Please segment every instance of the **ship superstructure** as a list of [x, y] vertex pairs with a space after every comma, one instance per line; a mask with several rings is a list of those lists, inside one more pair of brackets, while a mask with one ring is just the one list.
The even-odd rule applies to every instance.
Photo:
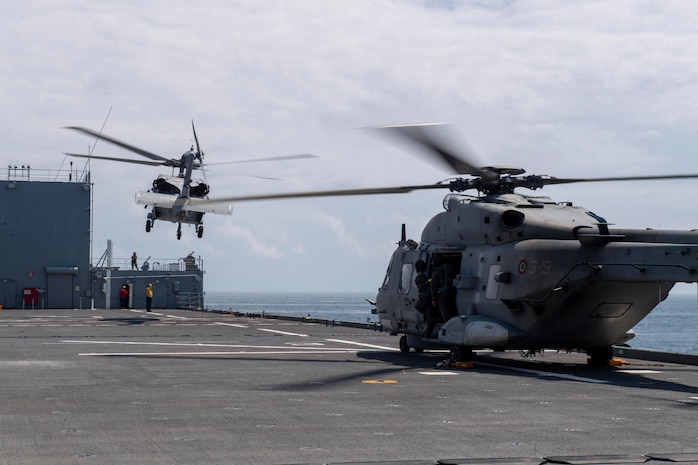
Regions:
[[125, 285], [130, 290], [129, 307], [145, 308], [145, 289], [148, 283], [154, 284], [153, 308], [203, 308], [203, 266], [201, 258], [190, 254], [181, 258], [151, 260], [146, 269], [131, 270], [127, 259], [112, 259], [111, 244], [106, 244], [107, 250], [93, 265], [91, 258], [92, 193], [94, 186], [91, 182], [89, 172], [79, 173], [67, 170], [59, 171], [39, 170], [24, 166], [8, 166], [5, 179], [0, 179], [0, 302], [1, 308], [57, 309], [84, 308], [120, 308], [119, 290]]

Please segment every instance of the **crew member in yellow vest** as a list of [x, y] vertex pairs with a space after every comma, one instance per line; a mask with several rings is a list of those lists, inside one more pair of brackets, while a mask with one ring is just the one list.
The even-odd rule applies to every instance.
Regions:
[[146, 310], [147, 312], [151, 312], [152, 301], [153, 295], [153, 284], [149, 283], [146, 288], [145, 295], [146, 293]]

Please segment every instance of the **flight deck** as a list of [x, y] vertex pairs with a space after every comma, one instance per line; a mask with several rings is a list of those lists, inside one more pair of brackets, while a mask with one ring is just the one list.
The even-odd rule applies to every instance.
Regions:
[[443, 364], [448, 352], [400, 353], [397, 338], [384, 332], [349, 326], [176, 310], [55, 310], [33, 311], [1, 310], [0, 321], [0, 464], [391, 464], [432, 465], [436, 464], [649, 463], [698, 464], [698, 366], [627, 358], [619, 367], [589, 367], [585, 354], [549, 351], [524, 359], [518, 352], [478, 352], [472, 368], [460, 369]]

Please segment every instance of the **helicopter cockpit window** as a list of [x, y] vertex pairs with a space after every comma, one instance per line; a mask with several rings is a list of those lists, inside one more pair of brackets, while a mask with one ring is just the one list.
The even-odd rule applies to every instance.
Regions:
[[382, 286], [383, 289], [387, 289], [388, 285], [390, 281], [390, 276], [392, 268], [393, 262], [393, 258], [392, 256], [387, 269]]
[[413, 266], [412, 264], [402, 264], [401, 275], [399, 287], [399, 293], [408, 293], [411, 283], [412, 272]]

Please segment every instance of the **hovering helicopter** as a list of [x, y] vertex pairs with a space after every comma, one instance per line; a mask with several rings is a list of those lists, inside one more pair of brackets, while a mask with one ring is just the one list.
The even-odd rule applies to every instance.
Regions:
[[[178, 159], [174, 158], [169, 159], [131, 145], [93, 130], [80, 127], [70, 127], [66, 128], [106, 141], [149, 159], [142, 160], [70, 153], [64, 155], [93, 159], [98, 159], [154, 166], [172, 166], [172, 175], [160, 175], [153, 181], [152, 188], [145, 192], [136, 192], [135, 197], [136, 204], [153, 207], [148, 214], [145, 229], [149, 233], [157, 219], [178, 224], [177, 239], [182, 239], [182, 223], [195, 225], [198, 238], [202, 238], [204, 232], [203, 217], [205, 213], [232, 215], [232, 205], [228, 202], [208, 198], [209, 186], [204, 180], [191, 178], [194, 170], [204, 170], [204, 153], [200, 147], [193, 121], [192, 128], [196, 149], [193, 146]], [[315, 157], [309, 154], [253, 159], [209, 164], [205, 166], [265, 161], [274, 161]]]
[[[633, 338], [632, 328], [665, 298], [676, 282], [698, 282], [698, 232], [645, 229], [614, 229], [603, 217], [573, 203], [557, 203], [549, 198], [515, 193], [515, 188], [539, 189], [547, 185], [589, 182], [697, 178], [698, 174], [592, 178], [560, 178], [538, 175], [524, 175], [525, 171], [518, 167], [477, 166], [471, 155], [463, 156], [450, 149], [437, 134], [438, 124], [382, 126], [446, 165], [458, 175], [470, 175], [436, 184], [233, 197], [224, 201], [243, 201], [288, 198], [405, 193], [425, 189], [449, 189], [443, 202], [444, 210], [426, 224], [419, 242], [406, 238], [405, 225], [374, 303], [382, 326], [402, 336], [399, 345], [403, 352], [433, 348], [450, 348], [452, 361], [470, 361], [474, 349], [518, 350], [527, 355], [545, 349], [580, 349], [586, 351], [592, 364], [608, 364], [612, 358], [612, 346]], [[425, 269], [420, 290], [418, 271]], [[463, 193], [476, 190], [477, 196]]]

